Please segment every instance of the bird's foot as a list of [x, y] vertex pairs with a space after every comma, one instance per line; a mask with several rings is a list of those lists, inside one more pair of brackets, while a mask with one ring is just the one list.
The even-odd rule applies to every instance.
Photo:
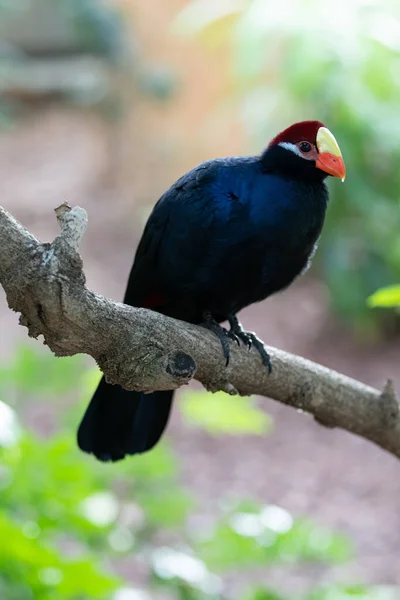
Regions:
[[[228, 366], [230, 358], [230, 353], [229, 340], [230, 336], [228, 331], [219, 324], [212, 316], [208, 311], [203, 314], [203, 321], [200, 325], [205, 328], [213, 332], [217, 336], [221, 343], [225, 360], [226, 360], [226, 366]], [[236, 341], [239, 343], [239, 340]]]
[[263, 364], [268, 368], [270, 374], [272, 370], [272, 367], [270, 357], [262, 340], [256, 336], [256, 334], [252, 332], [245, 332], [237, 317], [231, 314], [228, 318], [231, 328], [227, 335], [232, 339], [241, 340], [248, 348], [250, 350], [252, 346], [258, 351], [262, 359]]
[[238, 346], [240, 346], [240, 339], [239, 337], [232, 329], [228, 330], [225, 329], [226, 334], [228, 338], [237, 343]]

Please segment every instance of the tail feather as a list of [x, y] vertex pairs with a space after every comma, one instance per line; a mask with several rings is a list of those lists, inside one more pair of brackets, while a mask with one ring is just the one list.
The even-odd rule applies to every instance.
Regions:
[[124, 390], [121, 386], [108, 384], [103, 377], [86, 411], [78, 430], [78, 445], [83, 451], [94, 454], [101, 461], [116, 461], [122, 459], [128, 454], [132, 455], [150, 450], [159, 440], [168, 422], [173, 396], [173, 391], [163, 391], [146, 394]]

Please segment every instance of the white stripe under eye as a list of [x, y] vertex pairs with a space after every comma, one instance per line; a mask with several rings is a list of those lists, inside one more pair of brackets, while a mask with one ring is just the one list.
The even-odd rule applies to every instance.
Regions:
[[303, 157], [303, 156], [297, 145], [292, 143], [286, 142], [280, 142], [278, 145], [283, 148], [284, 148], [293, 152], [300, 157], [304, 158]]

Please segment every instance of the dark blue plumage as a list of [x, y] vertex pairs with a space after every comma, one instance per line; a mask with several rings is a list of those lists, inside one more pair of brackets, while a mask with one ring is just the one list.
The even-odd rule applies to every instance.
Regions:
[[[218, 159], [201, 164], [178, 180], [158, 201], [146, 225], [130, 275], [124, 301], [128, 305], [145, 307], [198, 325], [208, 318], [215, 325], [228, 319], [233, 324], [235, 314], [248, 305], [261, 300], [286, 287], [306, 268], [323, 225], [328, 196], [324, 180], [329, 171], [316, 166], [318, 158], [317, 133], [323, 125], [318, 122], [306, 122], [299, 133], [293, 130], [299, 123], [278, 136], [261, 156]], [[103, 378], [79, 427], [78, 440], [80, 448], [95, 455], [101, 460], [115, 460], [150, 449], [160, 438], [169, 417], [173, 391], [159, 392], [146, 396], [107, 384]], [[297, 149], [300, 143], [312, 145], [312, 150], [306, 150], [303, 156]]]

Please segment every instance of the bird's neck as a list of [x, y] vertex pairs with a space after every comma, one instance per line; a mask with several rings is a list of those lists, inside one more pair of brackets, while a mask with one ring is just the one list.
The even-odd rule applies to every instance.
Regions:
[[270, 146], [260, 155], [260, 160], [263, 172], [278, 175], [287, 179], [305, 183], [315, 184], [318, 188], [319, 185], [324, 185], [323, 182], [328, 175], [324, 172], [316, 168], [314, 161], [307, 161], [297, 155], [291, 151], [278, 146]]

